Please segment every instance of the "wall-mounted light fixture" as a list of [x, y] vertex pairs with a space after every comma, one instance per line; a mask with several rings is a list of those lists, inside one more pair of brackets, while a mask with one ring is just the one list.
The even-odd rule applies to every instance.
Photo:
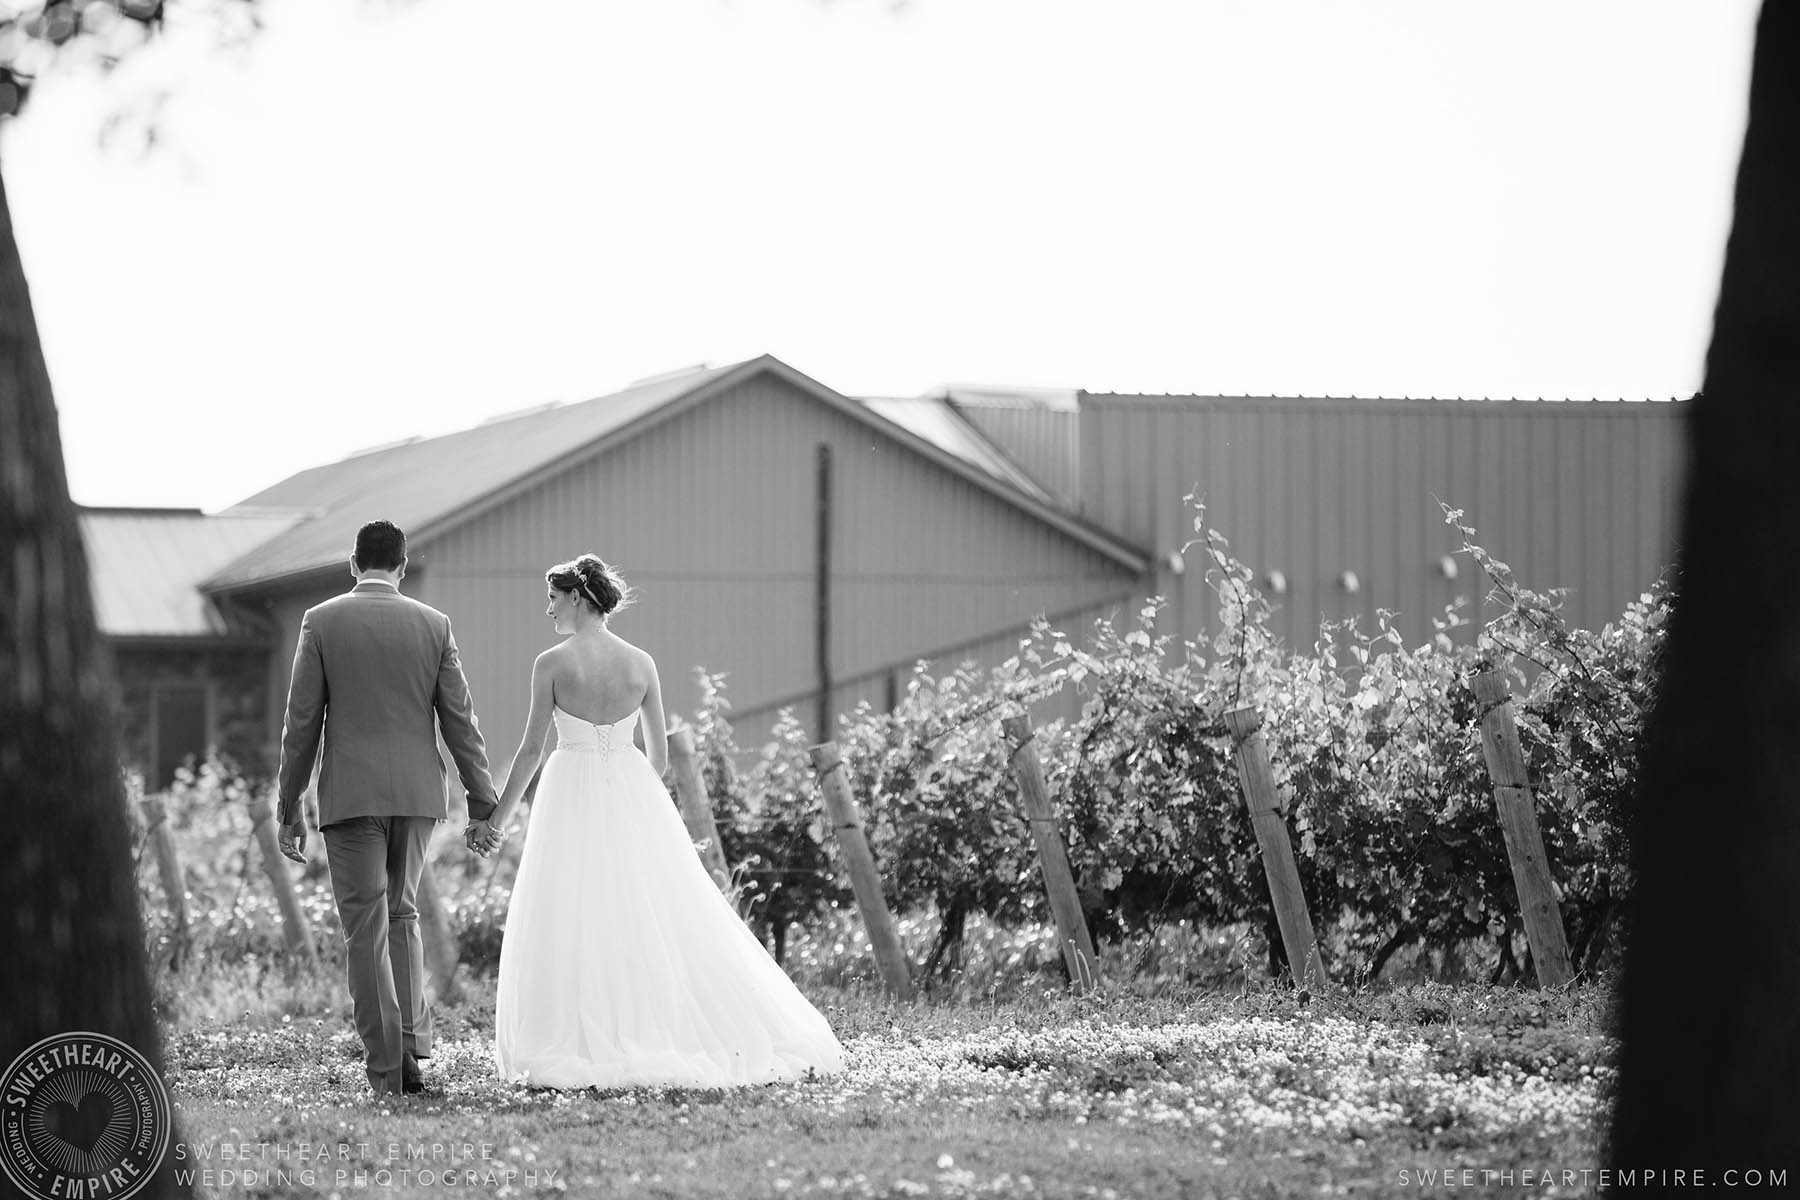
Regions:
[[1361, 582], [1357, 574], [1351, 570], [1346, 570], [1339, 576], [1339, 584], [1346, 593], [1355, 594], [1361, 591]]
[[1271, 569], [1264, 577], [1264, 587], [1272, 595], [1285, 595], [1288, 589], [1288, 582], [1284, 573], [1278, 569]]
[[1446, 580], [1453, 580], [1458, 577], [1459, 567], [1454, 557], [1450, 555], [1445, 555], [1438, 560], [1436, 567], [1437, 573]]

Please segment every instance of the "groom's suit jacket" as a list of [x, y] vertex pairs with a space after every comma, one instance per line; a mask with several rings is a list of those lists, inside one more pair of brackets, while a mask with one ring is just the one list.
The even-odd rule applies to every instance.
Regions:
[[300, 818], [300, 799], [322, 754], [318, 792], [321, 827], [359, 816], [421, 816], [442, 820], [448, 817], [447, 779], [436, 737], [440, 728], [467, 795], [470, 818], [486, 819], [497, 803], [480, 732], [448, 617], [380, 580], [363, 580], [351, 591], [307, 610], [302, 621], [286, 709], [278, 781], [280, 823], [292, 824]]

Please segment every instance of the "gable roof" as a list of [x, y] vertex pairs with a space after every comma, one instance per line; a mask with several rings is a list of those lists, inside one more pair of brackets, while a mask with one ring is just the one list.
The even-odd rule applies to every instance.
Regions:
[[1029, 409], [1073, 414], [1079, 411], [1080, 391], [1073, 389], [949, 384], [934, 392], [959, 408]]
[[313, 519], [224, 566], [203, 583], [206, 590], [219, 591], [272, 582], [342, 563], [361, 523], [378, 515], [403, 527], [415, 544], [429, 527], [489, 493], [538, 472], [576, 448], [603, 437], [737, 369], [724, 367], [659, 378], [590, 401], [546, 406], [492, 418], [471, 428], [432, 438], [417, 438], [369, 450], [294, 475], [232, 507], [306, 506], [314, 511]]
[[1001, 455], [943, 420], [888, 404], [889, 415], [839, 394], [767, 354], [744, 362], [663, 376], [593, 400], [542, 407], [491, 419], [468, 430], [381, 447], [296, 474], [229, 509], [306, 506], [313, 517], [222, 566], [200, 585], [213, 593], [269, 584], [341, 565], [360, 525], [375, 513], [402, 526], [415, 547], [470, 520], [549, 475], [578, 463], [668, 417], [761, 373], [773, 374], [1065, 532], [1138, 574], [1148, 569], [1147, 553], [1063, 510]]
[[904, 428], [964, 461], [1040, 500], [1051, 502], [1052, 496], [940, 396], [923, 396], [912, 398], [889, 398], [859, 397], [859, 401], [877, 415]]
[[248, 551], [295, 526], [305, 514], [253, 510], [207, 515], [196, 509], [85, 508], [78, 511], [78, 522], [89, 563], [97, 623], [104, 636], [131, 638], [258, 638], [265, 632], [261, 625], [203, 595], [198, 589], [201, 580]]

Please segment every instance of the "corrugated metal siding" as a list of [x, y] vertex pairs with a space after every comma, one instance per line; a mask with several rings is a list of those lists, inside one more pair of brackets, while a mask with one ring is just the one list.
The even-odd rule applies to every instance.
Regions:
[[1004, 454], [996, 452], [995, 447], [944, 400], [932, 397], [896, 398], [862, 397], [857, 401], [877, 416], [900, 426], [985, 473], [1041, 500], [1056, 499], [1032, 477]]
[[[839, 684], [833, 691], [832, 712], [846, 714], [865, 701], [885, 711], [889, 694], [902, 695], [919, 658], [930, 662], [929, 673], [935, 677], [945, 675], [966, 663], [986, 672], [1018, 654], [1020, 641], [1028, 635], [1028, 620], [1017, 627], [961, 645], [931, 650]], [[802, 721], [811, 725], [813, 699], [810, 695], [782, 697], [778, 702], [753, 706], [738, 705], [731, 716], [739, 746], [752, 749], [766, 741], [781, 708], [793, 708]], [[1134, 589], [1115, 601], [1086, 606], [1071, 613], [1045, 612], [1053, 618], [1053, 627], [1078, 641], [1085, 639], [1096, 619], [1105, 616], [1120, 622], [1130, 617], [1136, 597]], [[1071, 719], [1079, 713], [1086, 696], [1072, 687], [1031, 707], [1033, 722], [1040, 726], [1052, 719]]]
[[966, 404], [957, 402], [957, 410], [1055, 498], [1071, 510], [1077, 510], [1081, 501], [1079, 434], [1077, 414], [1072, 410], [1061, 410], [1039, 405], [1009, 406], [998, 404]]
[[[1289, 581], [1276, 626], [1296, 646], [1310, 645], [1320, 619], [1357, 616], [1371, 628], [1377, 607], [1394, 609], [1409, 641], [1430, 636], [1432, 619], [1459, 595], [1479, 602], [1482, 583], [1467, 558], [1457, 558], [1458, 578], [1443, 579], [1436, 564], [1460, 545], [1432, 497], [1464, 509], [1485, 545], [1533, 589], [1570, 588], [1565, 611], [1574, 623], [1595, 627], [1615, 617], [1671, 560], [1685, 406], [1679, 404], [1473, 401], [1369, 401], [1083, 395], [1081, 412], [1083, 515], [1163, 556], [1192, 535], [1182, 498], [1197, 484], [1212, 524], [1229, 537], [1235, 553], [1261, 574], [1279, 568]], [[1159, 563], [1155, 588], [1166, 595], [1184, 634], [1210, 627], [1215, 609], [1199, 551], [1190, 551], [1183, 577]], [[1362, 591], [1350, 595], [1337, 582], [1345, 570], [1356, 572]]]
[[[1019, 641], [1027, 634], [1027, 626], [1022, 623], [1019, 628], [939, 653], [920, 655], [930, 663], [929, 673], [939, 677], [968, 662], [984, 672], [1018, 653]], [[864, 700], [878, 709], [886, 709], [889, 694], [901, 695], [912, 676], [914, 660], [909, 660], [840, 685], [833, 690], [832, 712], [846, 715]], [[787, 703], [735, 709], [731, 717], [738, 746], [750, 751], [767, 741], [781, 708], [790, 708], [810, 727], [813, 700], [809, 695]], [[1080, 689], [1070, 688], [1032, 706], [1030, 715], [1039, 727], [1053, 719], [1071, 719], [1078, 714], [1087, 697]], [[1056, 628], [1078, 639], [1085, 637], [1097, 617], [1129, 615], [1130, 604], [1111, 603], [1092, 606], [1055, 622]]]
[[619, 429], [751, 363], [682, 372], [637, 384], [616, 393], [572, 404], [556, 404], [494, 419], [477, 427], [427, 439], [412, 439], [299, 473], [245, 501], [239, 508], [289, 504], [317, 509], [317, 516], [226, 565], [213, 579], [214, 585], [240, 587], [288, 574], [332, 566], [373, 511], [412, 533], [531, 471], [543, 469], [566, 452]]
[[814, 684], [814, 457], [820, 441], [833, 446], [834, 514], [831, 661], [835, 678], [844, 679], [936, 649], [1019, 629], [1036, 612], [1072, 611], [1142, 587], [1117, 565], [1000, 499], [776, 378], [761, 376], [553, 478], [421, 548], [429, 602], [451, 614], [498, 767], [510, 756], [522, 726], [531, 660], [556, 639], [543, 613], [545, 567], [590, 549], [616, 565], [642, 593], [642, 603], [615, 618], [615, 629], [656, 656], [671, 710], [689, 711], [698, 699], [690, 677], [695, 666], [728, 673], [728, 693], [740, 710], [808, 691]]

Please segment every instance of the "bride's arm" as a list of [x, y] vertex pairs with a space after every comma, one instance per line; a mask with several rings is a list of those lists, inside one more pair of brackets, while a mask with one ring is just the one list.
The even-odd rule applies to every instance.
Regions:
[[516, 810], [530, 781], [535, 777], [544, 757], [553, 708], [552, 673], [549, 657], [554, 651], [545, 651], [534, 661], [531, 680], [531, 699], [525, 730], [511, 763], [501, 797], [491, 820], [494, 829], [504, 832]]
[[645, 752], [651, 766], [659, 776], [665, 775], [668, 767], [667, 733], [659, 680], [653, 659], [649, 664], [649, 682], [642, 708], [642, 724]]

